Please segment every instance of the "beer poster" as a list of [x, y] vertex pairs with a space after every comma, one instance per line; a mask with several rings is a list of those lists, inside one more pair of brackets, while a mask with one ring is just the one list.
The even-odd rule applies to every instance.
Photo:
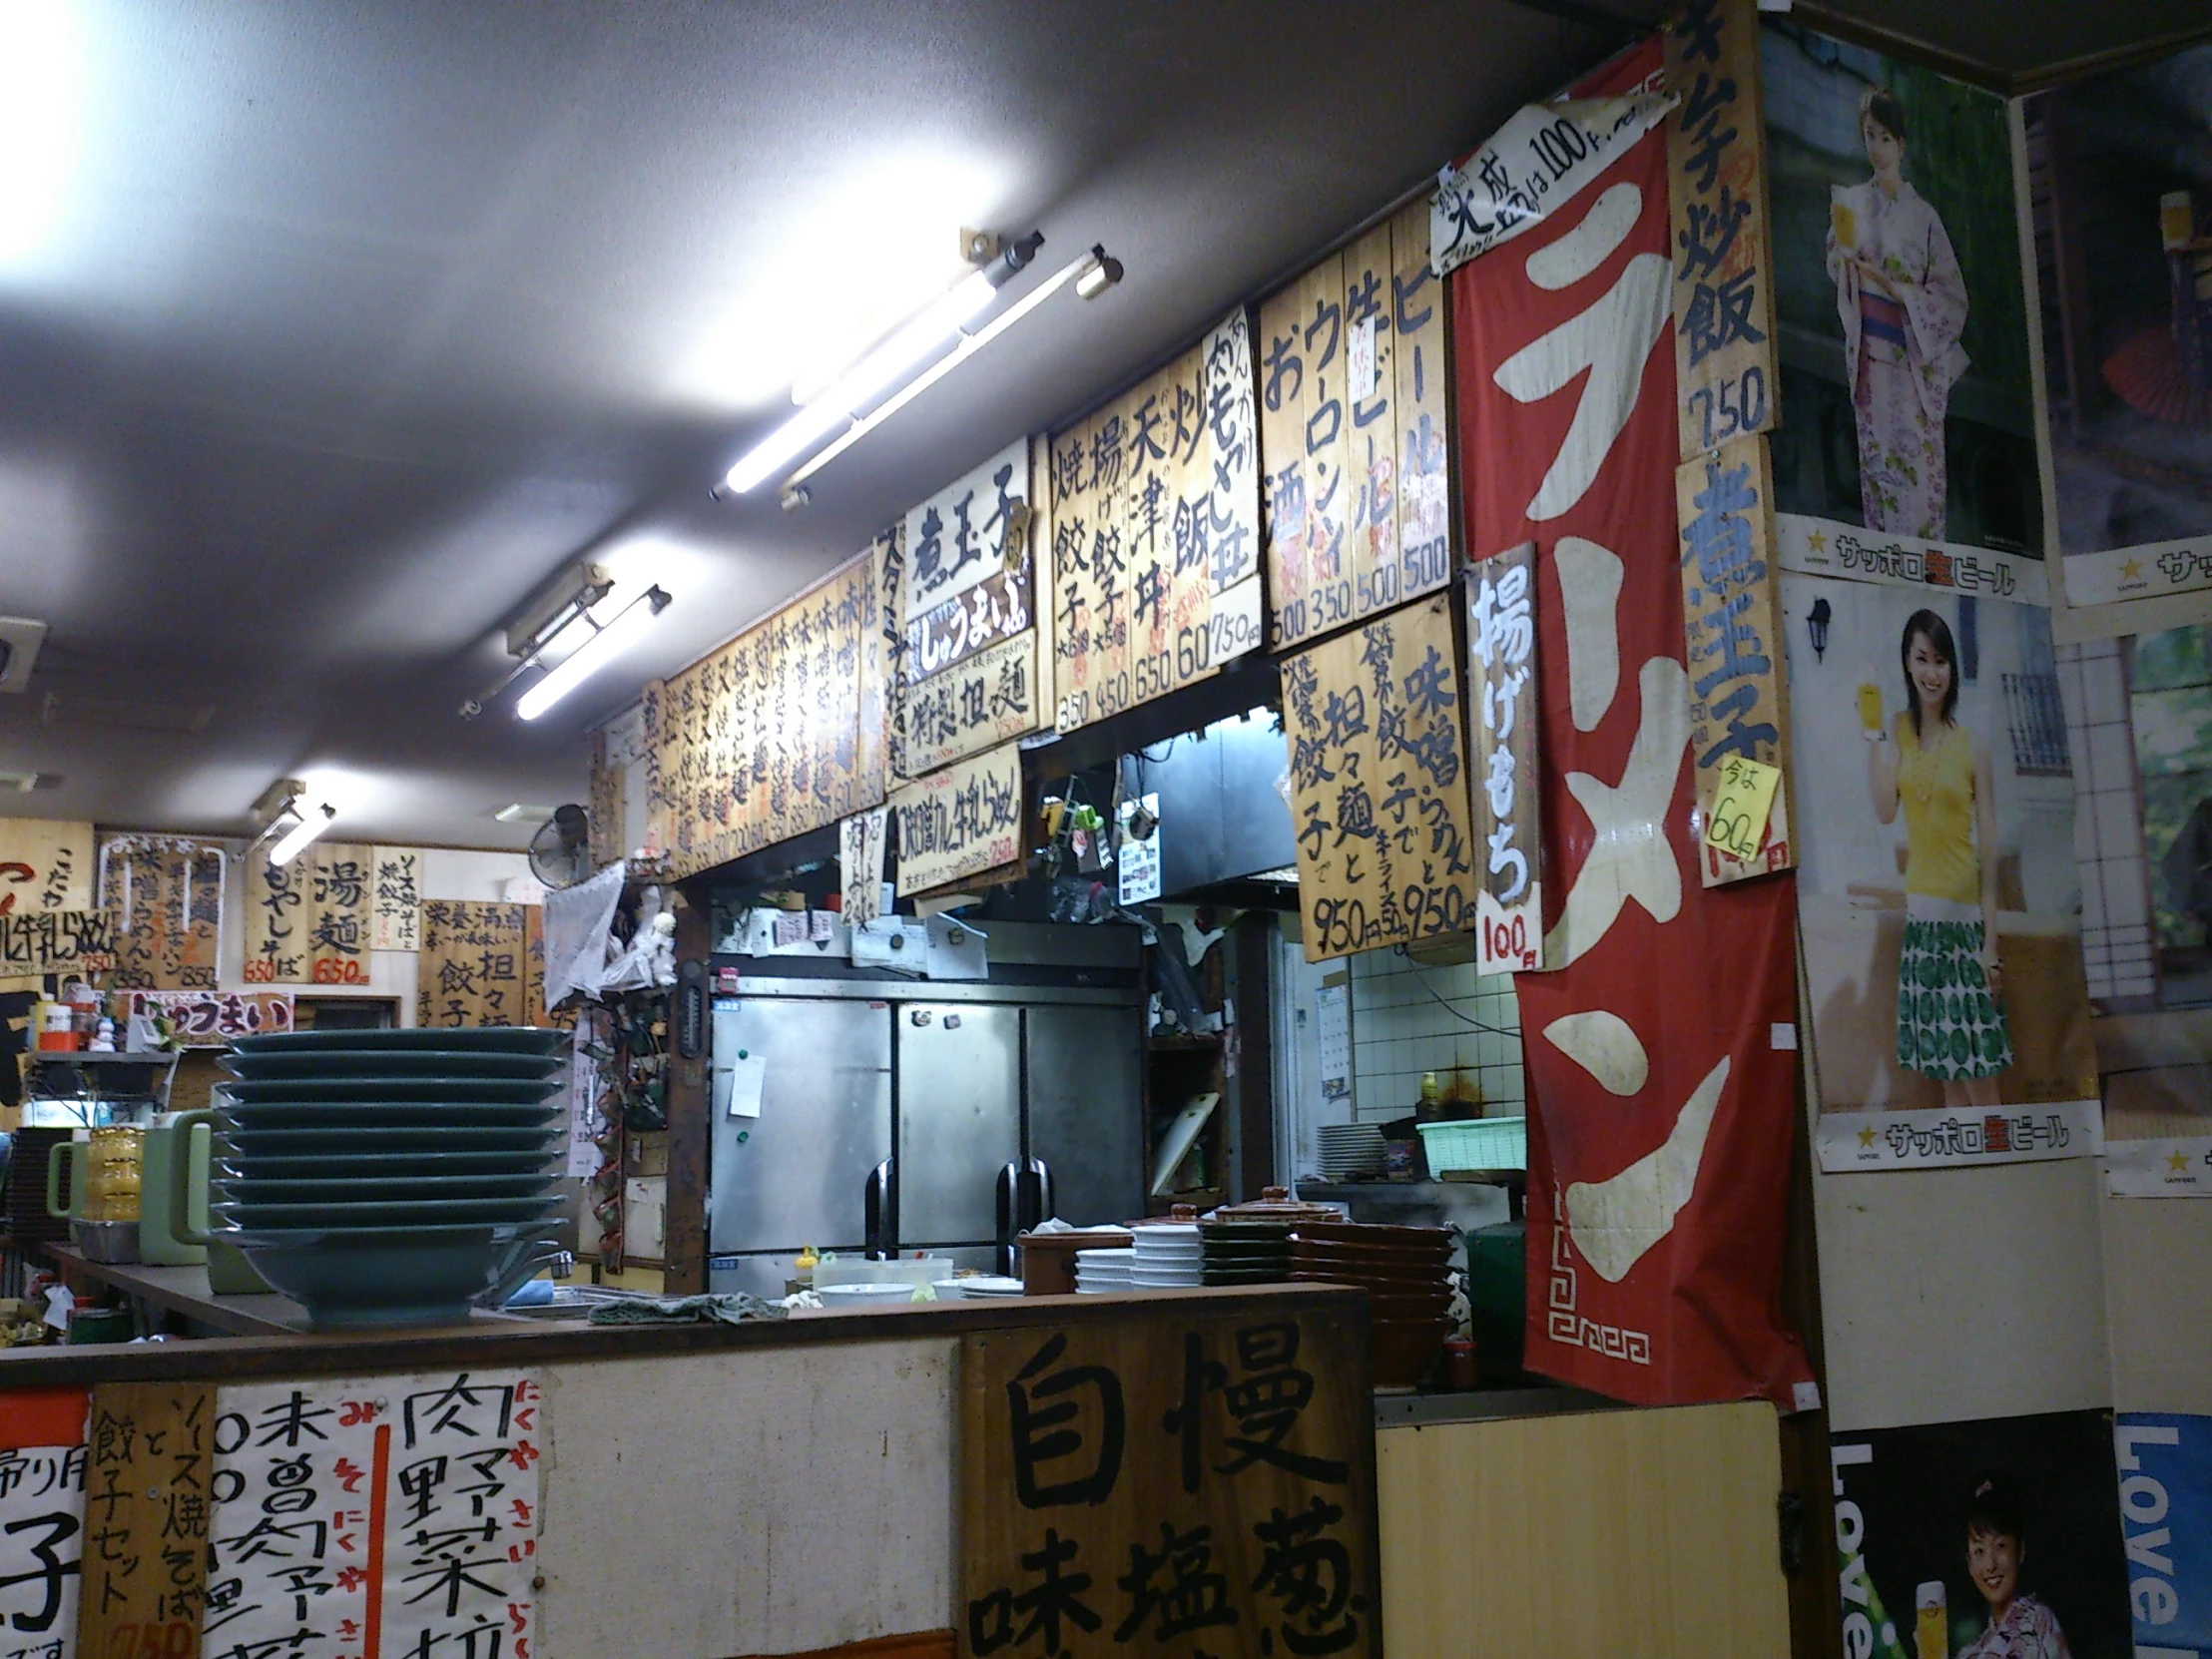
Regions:
[[1213, 674], [1263, 643], [1260, 511], [1260, 447], [1254, 400], [1253, 340], [1240, 307], [1180, 358], [1050, 441], [1051, 547], [1047, 595], [1053, 671], [1053, 724], [1064, 734]]
[[2110, 1413], [2086, 1410], [1833, 1433], [1832, 1448], [1836, 1556], [1844, 1652], [1880, 1659], [1978, 1659], [2015, 1654], [2070, 1654], [2072, 1659], [2134, 1659], [2129, 1577]]
[[2113, 1436], [2119, 1483], [2120, 1516], [2131, 1577], [2129, 1592], [2136, 1659], [2169, 1652], [2200, 1659], [2212, 1650], [2212, 1417], [2186, 1414], [2125, 1412], [2115, 1418]]

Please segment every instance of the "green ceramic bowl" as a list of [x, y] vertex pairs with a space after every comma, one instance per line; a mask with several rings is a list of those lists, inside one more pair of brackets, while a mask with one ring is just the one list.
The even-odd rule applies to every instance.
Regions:
[[496, 1305], [556, 1251], [539, 1229], [513, 1226], [415, 1227], [353, 1230], [318, 1228], [247, 1232], [234, 1239], [271, 1287], [302, 1306], [310, 1330], [464, 1323], [476, 1303]]
[[398, 1179], [354, 1176], [342, 1160], [333, 1160], [322, 1175], [291, 1178], [266, 1177], [260, 1174], [220, 1177], [211, 1183], [211, 1193], [217, 1203], [298, 1205], [318, 1205], [460, 1199], [520, 1199], [546, 1196], [555, 1177], [548, 1172], [505, 1176], [449, 1175]]
[[433, 1129], [444, 1126], [540, 1128], [565, 1115], [564, 1104], [489, 1104], [466, 1102], [261, 1102], [232, 1104], [217, 1108], [218, 1129], [422, 1127]]
[[[532, 1177], [552, 1174], [550, 1148], [521, 1152], [449, 1152], [426, 1148], [422, 1151], [361, 1153], [342, 1149], [311, 1155], [274, 1154], [224, 1158], [218, 1165], [219, 1176], [231, 1180], [321, 1180], [326, 1178], [412, 1181], [453, 1177]], [[349, 1148], [353, 1137], [343, 1137], [343, 1146]]]
[[211, 1203], [210, 1210], [230, 1226], [246, 1232], [310, 1228], [373, 1228], [395, 1226], [461, 1226], [498, 1223], [533, 1224], [548, 1221], [568, 1203], [565, 1198], [457, 1198], [344, 1203], [272, 1203], [239, 1201]]
[[551, 1158], [567, 1133], [565, 1124], [536, 1127], [490, 1127], [442, 1124], [360, 1128], [338, 1127], [275, 1128], [228, 1126], [215, 1131], [216, 1155], [232, 1162], [250, 1162], [262, 1157], [322, 1158], [349, 1154], [404, 1155], [408, 1156], [462, 1153]]
[[441, 1048], [416, 1050], [342, 1049], [266, 1053], [226, 1053], [221, 1065], [235, 1077], [250, 1081], [278, 1081], [286, 1079], [342, 1080], [368, 1076], [387, 1079], [423, 1077], [460, 1077], [525, 1081], [550, 1078], [565, 1063], [562, 1055], [521, 1053], [486, 1053]]
[[239, 1103], [284, 1102], [375, 1103], [471, 1101], [481, 1103], [534, 1104], [559, 1091], [560, 1080], [487, 1079], [458, 1076], [406, 1077], [358, 1075], [342, 1078], [233, 1081], [219, 1085], [224, 1097]]
[[380, 1054], [396, 1051], [443, 1050], [485, 1053], [551, 1055], [567, 1046], [571, 1034], [560, 1029], [531, 1027], [421, 1027], [379, 1030], [338, 1030], [274, 1033], [237, 1038], [231, 1045], [232, 1050], [247, 1057], [332, 1051], [373, 1051]]

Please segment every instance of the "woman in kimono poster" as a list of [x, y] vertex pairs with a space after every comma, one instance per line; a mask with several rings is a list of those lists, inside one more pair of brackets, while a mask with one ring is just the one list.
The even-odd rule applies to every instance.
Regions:
[[1948, 234], [1936, 212], [1904, 176], [1908, 123], [1902, 103], [1887, 87], [1873, 86], [1860, 96], [1860, 128], [1873, 177], [1860, 185], [1833, 187], [1825, 267], [1834, 281], [1856, 423], [1863, 516], [1867, 528], [1945, 541], [1947, 481], [1944, 422], [1951, 387], [1967, 365], [1959, 340], [1969, 309], [1967, 290]]
[[2040, 553], [2043, 529], [2025, 290], [2012, 184], [2011, 137], [2003, 100], [1912, 64], [1769, 18], [1761, 38], [1782, 375], [1782, 425], [1771, 437], [1778, 511], [1820, 517], [1892, 538]]

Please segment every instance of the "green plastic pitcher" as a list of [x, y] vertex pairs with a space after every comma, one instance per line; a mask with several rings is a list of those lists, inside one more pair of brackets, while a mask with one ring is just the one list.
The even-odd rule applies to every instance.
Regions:
[[186, 1156], [171, 1158], [166, 1186], [166, 1219], [179, 1245], [204, 1248], [211, 1293], [218, 1295], [267, 1295], [273, 1291], [241, 1250], [209, 1231], [208, 1190], [211, 1166], [214, 1113], [204, 1108], [176, 1114], [169, 1127], [173, 1134], [185, 1137]]

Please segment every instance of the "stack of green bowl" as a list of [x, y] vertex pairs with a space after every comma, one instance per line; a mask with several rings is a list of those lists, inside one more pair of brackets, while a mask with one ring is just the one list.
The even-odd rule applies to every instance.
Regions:
[[500, 1300], [555, 1251], [553, 1223], [563, 1206], [556, 1158], [564, 1138], [563, 1066], [568, 1033], [552, 1029], [489, 1027], [287, 1033], [240, 1039], [222, 1062], [237, 1080], [223, 1084], [214, 1114], [213, 1239], [238, 1245], [273, 1288], [302, 1305], [314, 1329], [465, 1321], [474, 1305]]

